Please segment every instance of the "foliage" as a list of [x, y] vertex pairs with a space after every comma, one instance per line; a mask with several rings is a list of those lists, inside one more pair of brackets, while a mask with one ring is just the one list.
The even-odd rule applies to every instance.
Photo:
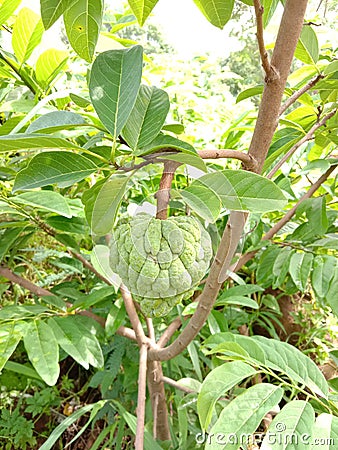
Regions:
[[[334, 152], [337, 141], [337, 64], [332, 46], [320, 48], [314, 27], [305, 24], [296, 49], [297, 67], [289, 77], [283, 100], [287, 101], [301, 89], [308, 88], [281, 115], [261, 175], [241, 169], [237, 160], [231, 162], [211, 157], [207, 165], [200, 149], [212, 143], [218, 153], [224, 149], [246, 155], [257, 113], [240, 102], [262, 93], [262, 87], [255, 85], [257, 73], [243, 82], [251, 88], [238, 93], [236, 113], [227, 111], [230, 94], [207, 60], [196, 58], [181, 75], [175, 73], [162, 83], [161, 65], [168, 65], [168, 57], [149, 52], [147, 58], [138, 42], [139, 34], [128, 27], [145, 21], [158, 1], [128, 1], [133, 14], [108, 14], [102, 29], [112, 46], [94, 57], [103, 19], [103, 1], [80, 0], [70, 3], [41, 0], [41, 17], [26, 7], [16, 12], [19, 2], [4, 0], [0, 6], [6, 37], [0, 50], [0, 98], [3, 114], [0, 129], [0, 276], [0, 365], [2, 382], [11, 370], [23, 383], [21, 391], [0, 410], [0, 434], [6, 448], [35, 448], [38, 436], [34, 427], [43, 416], [49, 436], [40, 448], [49, 450], [76, 422], [80, 431], [67, 439], [72, 442], [84, 433], [92, 439], [94, 450], [102, 445], [125, 449], [133, 445], [136, 423], [138, 350], [135, 342], [129, 342], [123, 333], [130, 326], [113, 259], [109, 262], [109, 240], [118, 223], [137, 212], [154, 213], [163, 182], [162, 164], [171, 161], [181, 164], [174, 175], [169, 204], [170, 223], [177, 221], [201, 221], [210, 235], [214, 254], [220, 246], [220, 234], [232, 228], [230, 210], [250, 214], [240, 244], [234, 248], [227, 269], [215, 283], [222, 288], [203, 328], [183, 352], [163, 364], [164, 375], [177, 380], [167, 398], [171, 406], [172, 448], [190, 448], [202, 443], [208, 448], [240, 448], [240, 435], [264, 434], [262, 449], [270, 445], [269, 437], [282, 431], [299, 437], [338, 439], [337, 382], [327, 382], [317, 365], [303, 351], [316, 355], [316, 342], [309, 338], [301, 350], [279, 339], [278, 328], [285, 331], [282, 310], [284, 296], [310, 296], [310, 306], [337, 325], [337, 283], [338, 271], [336, 179], [332, 174], [338, 162]], [[222, 28], [232, 17], [235, 1], [199, 1], [195, 4], [213, 25]], [[62, 15], [71, 50], [38, 49], [44, 34]], [[154, 318], [155, 338], [159, 338], [168, 325], [193, 313], [198, 305], [188, 297], [163, 318]], [[150, 431], [152, 421], [150, 400], [146, 412], [145, 448], [165, 448], [165, 443], [155, 442]], [[230, 54], [230, 70], [236, 72], [236, 66], [253, 67], [246, 50], [237, 58]], [[279, 2], [264, 0], [263, 26], [269, 23]], [[325, 343], [327, 354], [335, 357], [337, 342], [330, 337]], [[63, 419], [57, 426], [53, 417], [47, 419], [52, 407], [62, 411]], [[276, 416], [270, 426], [264, 426], [266, 415], [273, 410]], [[270, 338], [254, 335], [258, 325]], [[207, 133], [199, 125], [206, 120], [212, 124]], [[306, 316], [306, 302], [301, 303], [299, 314]], [[236, 268], [241, 254], [250, 257]], [[229, 87], [234, 94], [243, 86], [234, 84]], [[212, 438], [223, 433], [223, 443]], [[162, 88], [150, 85], [157, 78]], [[203, 288], [203, 282], [196, 289], [195, 298]], [[161, 51], [167, 49], [157, 36]], [[167, 240], [173, 247], [179, 239]], [[150, 249], [161, 243], [156, 238]], [[68, 376], [74, 369], [79, 376]], [[182, 211], [191, 216], [183, 220]]]

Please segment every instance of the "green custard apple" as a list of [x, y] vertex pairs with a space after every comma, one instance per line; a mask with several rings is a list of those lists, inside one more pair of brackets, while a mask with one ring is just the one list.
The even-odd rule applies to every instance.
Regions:
[[149, 317], [158, 317], [166, 315], [176, 304], [191, 297], [194, 291], [208, 270], [212, 254], [212, 248], [210, 236], [198, 220], [190, 216], [184, 216], [170, 217], [166, 220], [159, 220], [146, 213], [140, 213], [135, 216], [121, 221], [114, 230], [110, 245], [110, 265], [113, 271], [118, 274], [132, 294], [134, 299], [139, 303], [144, 314]]

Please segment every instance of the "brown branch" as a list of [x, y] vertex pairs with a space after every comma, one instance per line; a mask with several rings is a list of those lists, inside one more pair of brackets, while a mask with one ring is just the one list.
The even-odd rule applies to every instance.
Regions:
[[303, 26], [304, 16], [307, 4], [307, 0], [286, 0], [283, 14], [271, 60], [271, 64], [279, 75], [279, 77], [266, 84], [264, 90], [256, 124], [249, 150], [249, 154], [257, 161], [257, 166], [256, 173], [261, 173], [272, 139], [278, 123], [280, 107], [287, 79], [290, 69], [296, 46]]
[[163, 380], [163, 374], [161, 362], [157, 361], [148, 361], [148, 386], [152, 407], [154, 421], [153, 424], [153, 437], [163, 441], [170, 440], [170, 433], [168, 421], [168, 412], [166, 402], [166, 398]]
[[172, 322], [171, 322], [162, 335], [158, 341], [157, 344], [159, 347], [163, 347], [168, 343], [170, 339], [177, 330], [181, 327], [182, 323], [181, 319], [182, 318], [178, 317]]
[[149, 343], [149, 338], [146, 337], [139, 318], [138, 314], [137, 314], [133, 300], [129, 291], [122, 283], [120, 289], [122, 296], [126, 309], [128, 315], [133, 329], [135, 333], [138, 344], [140, 348], [144, 344]]
[[228, 158], [237, 159], [245, 163], [246, 167], [251, 170], [255, 168], [256, 162], [250, 154], [244, 153], [240, 151], [234, 150], [220, 149], [222, 150], [203, 150], [197, 152], [199, 156], [203, 159], [209, 159]]
[[300, 89], [293, 93], [285, 102], [281, 107], [279, 113], [280, 116], [294, 103], [298, 100], [298, 98], [315, 86], [321, 79], [325, 78], [326, 77], [322, 74], [318, 74], [313, 78], [304, 86]]
[[168, 377], [164, 376], [163, 375], [162, 380], [163, 382], [173, 387], [186, 393], [195, 393], [197, 392], [187, 387], [181, 385], [176, 381]]
[[174, 342], [165, 348], [154, 348], [149, 350], [148, 356], [150, 360], [162, 361], [171, 359], [181, 353], [196, 336], [202, 328], [215, 301], [227, 270], [233, 256], [232, 249], [236, 248], [242, 233], [244, 225], [244, 220], [238, 220], [245, 214], [232, 211], [225, 229], [215, 258], [213, 262], [203, 291], [199, 298], [199, 301], [196, 309], [188, 324]]
[[[283, 218], [276, 223], [262, 238], [263, 241], [272, 239], [273, 236], [281, 230], [283, 226], [289, 222], [296, 212], [299, 206], [306, 200], [311, 197], [328, 178], [333, 171], [338, 167], [337, 165], [333, 165], [314, 183], [312, 184], [310, 188], [298, 201], [283, 217]], [[235, 271], [236, 272], [251, 259], [252, 259], [259, 250], [255, 250], [245, 254], [240, 258], [236, 266]]]
[[144, 448], [145, 417], [146, 395], [147, 369], [147, 356], [148, 348], [147, 344], [142, 344], [140, 348], [139, 363], [138, 389], [137, 412], [137, 423], [135, 443], [135, 450], [143, 450]]
[[334, 110], [329, 113], [321, 120], [317, 123], [313, 125], [311, 129], [290, 149], [272, 169], [267, 176], [268, 179], [271, 179], [273, 176], [279, 169], [296, 151], [301, 145], [308, 141], [312, 139], [316, 130], [321, 127], [332, 117], [336, 114], [337, 110]]
[[264, 42], [264, 35], [263, 18], [264, 8], [259, 0], [254, 0], [254, 6], [256, 18], [256, 22], [257, 30], [256, 34], [261, 58], [262, 66], [266, 75], [265, 78], [265, 82], [269, 83], [273, 81], [278, 78], [278, 74], [270, 62], [268, 53], [267, 53]]
[[164, 162], [164, 168], [160, 182], [159, 189], [155, 195], [157, 202], [157, 211], [156, 218], [163, 220], [167, 219], [168, 213], [168, 206], [170, 199], [170, 193], [171, 187], [175, 172], [181, 163], [176, 162], [168, 160]]

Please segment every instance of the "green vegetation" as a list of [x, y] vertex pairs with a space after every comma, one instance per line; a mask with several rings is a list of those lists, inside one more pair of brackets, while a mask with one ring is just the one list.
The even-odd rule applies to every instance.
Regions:
[[[338, 131], [335, 2], [281, 1], [194, 1], [207, 20], [220, 29], [227, 26], [243, 48], [217, 60], [204, 54], [182, 62], [160, 34], [160, 25], [148, 21], [157, 0], [129, 0], [123, 11], [115, 12], [113, 2], [98, 0], [59, 1], [41, 0], [41, 16], [16, 0], [0, 0], [0, 103], [0, 447], [7, 450], [67, 448], [176, 449], [245, 449], [254, 446], [264, 449], [316, 448], [319, 444], [330, 450], [338, 446], [338, 261], [336, 176]], [[46, 30], [64, 21], [54, 35], [56, 47], [46, 48]], [[264, 36], [278, 29], [268, 52], [265, 57]]]

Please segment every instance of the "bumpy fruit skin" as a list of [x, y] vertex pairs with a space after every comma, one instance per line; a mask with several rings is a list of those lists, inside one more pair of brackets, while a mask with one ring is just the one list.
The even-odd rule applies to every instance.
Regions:
[[208, 269], [212, 255], [211, 237], [196, 218], [185, 216], [171, 217], [166, 220], [159, 220], [146, 213], [141, 213], [120, 222], [114, 230], [110, 246], [110, 264], [113, 271], [118, 274], [133, 296], [139, 303], [144, 314], [149, 317], [158, 317], [166, 315], [175, 305], [186, 299], [190, 298]]

